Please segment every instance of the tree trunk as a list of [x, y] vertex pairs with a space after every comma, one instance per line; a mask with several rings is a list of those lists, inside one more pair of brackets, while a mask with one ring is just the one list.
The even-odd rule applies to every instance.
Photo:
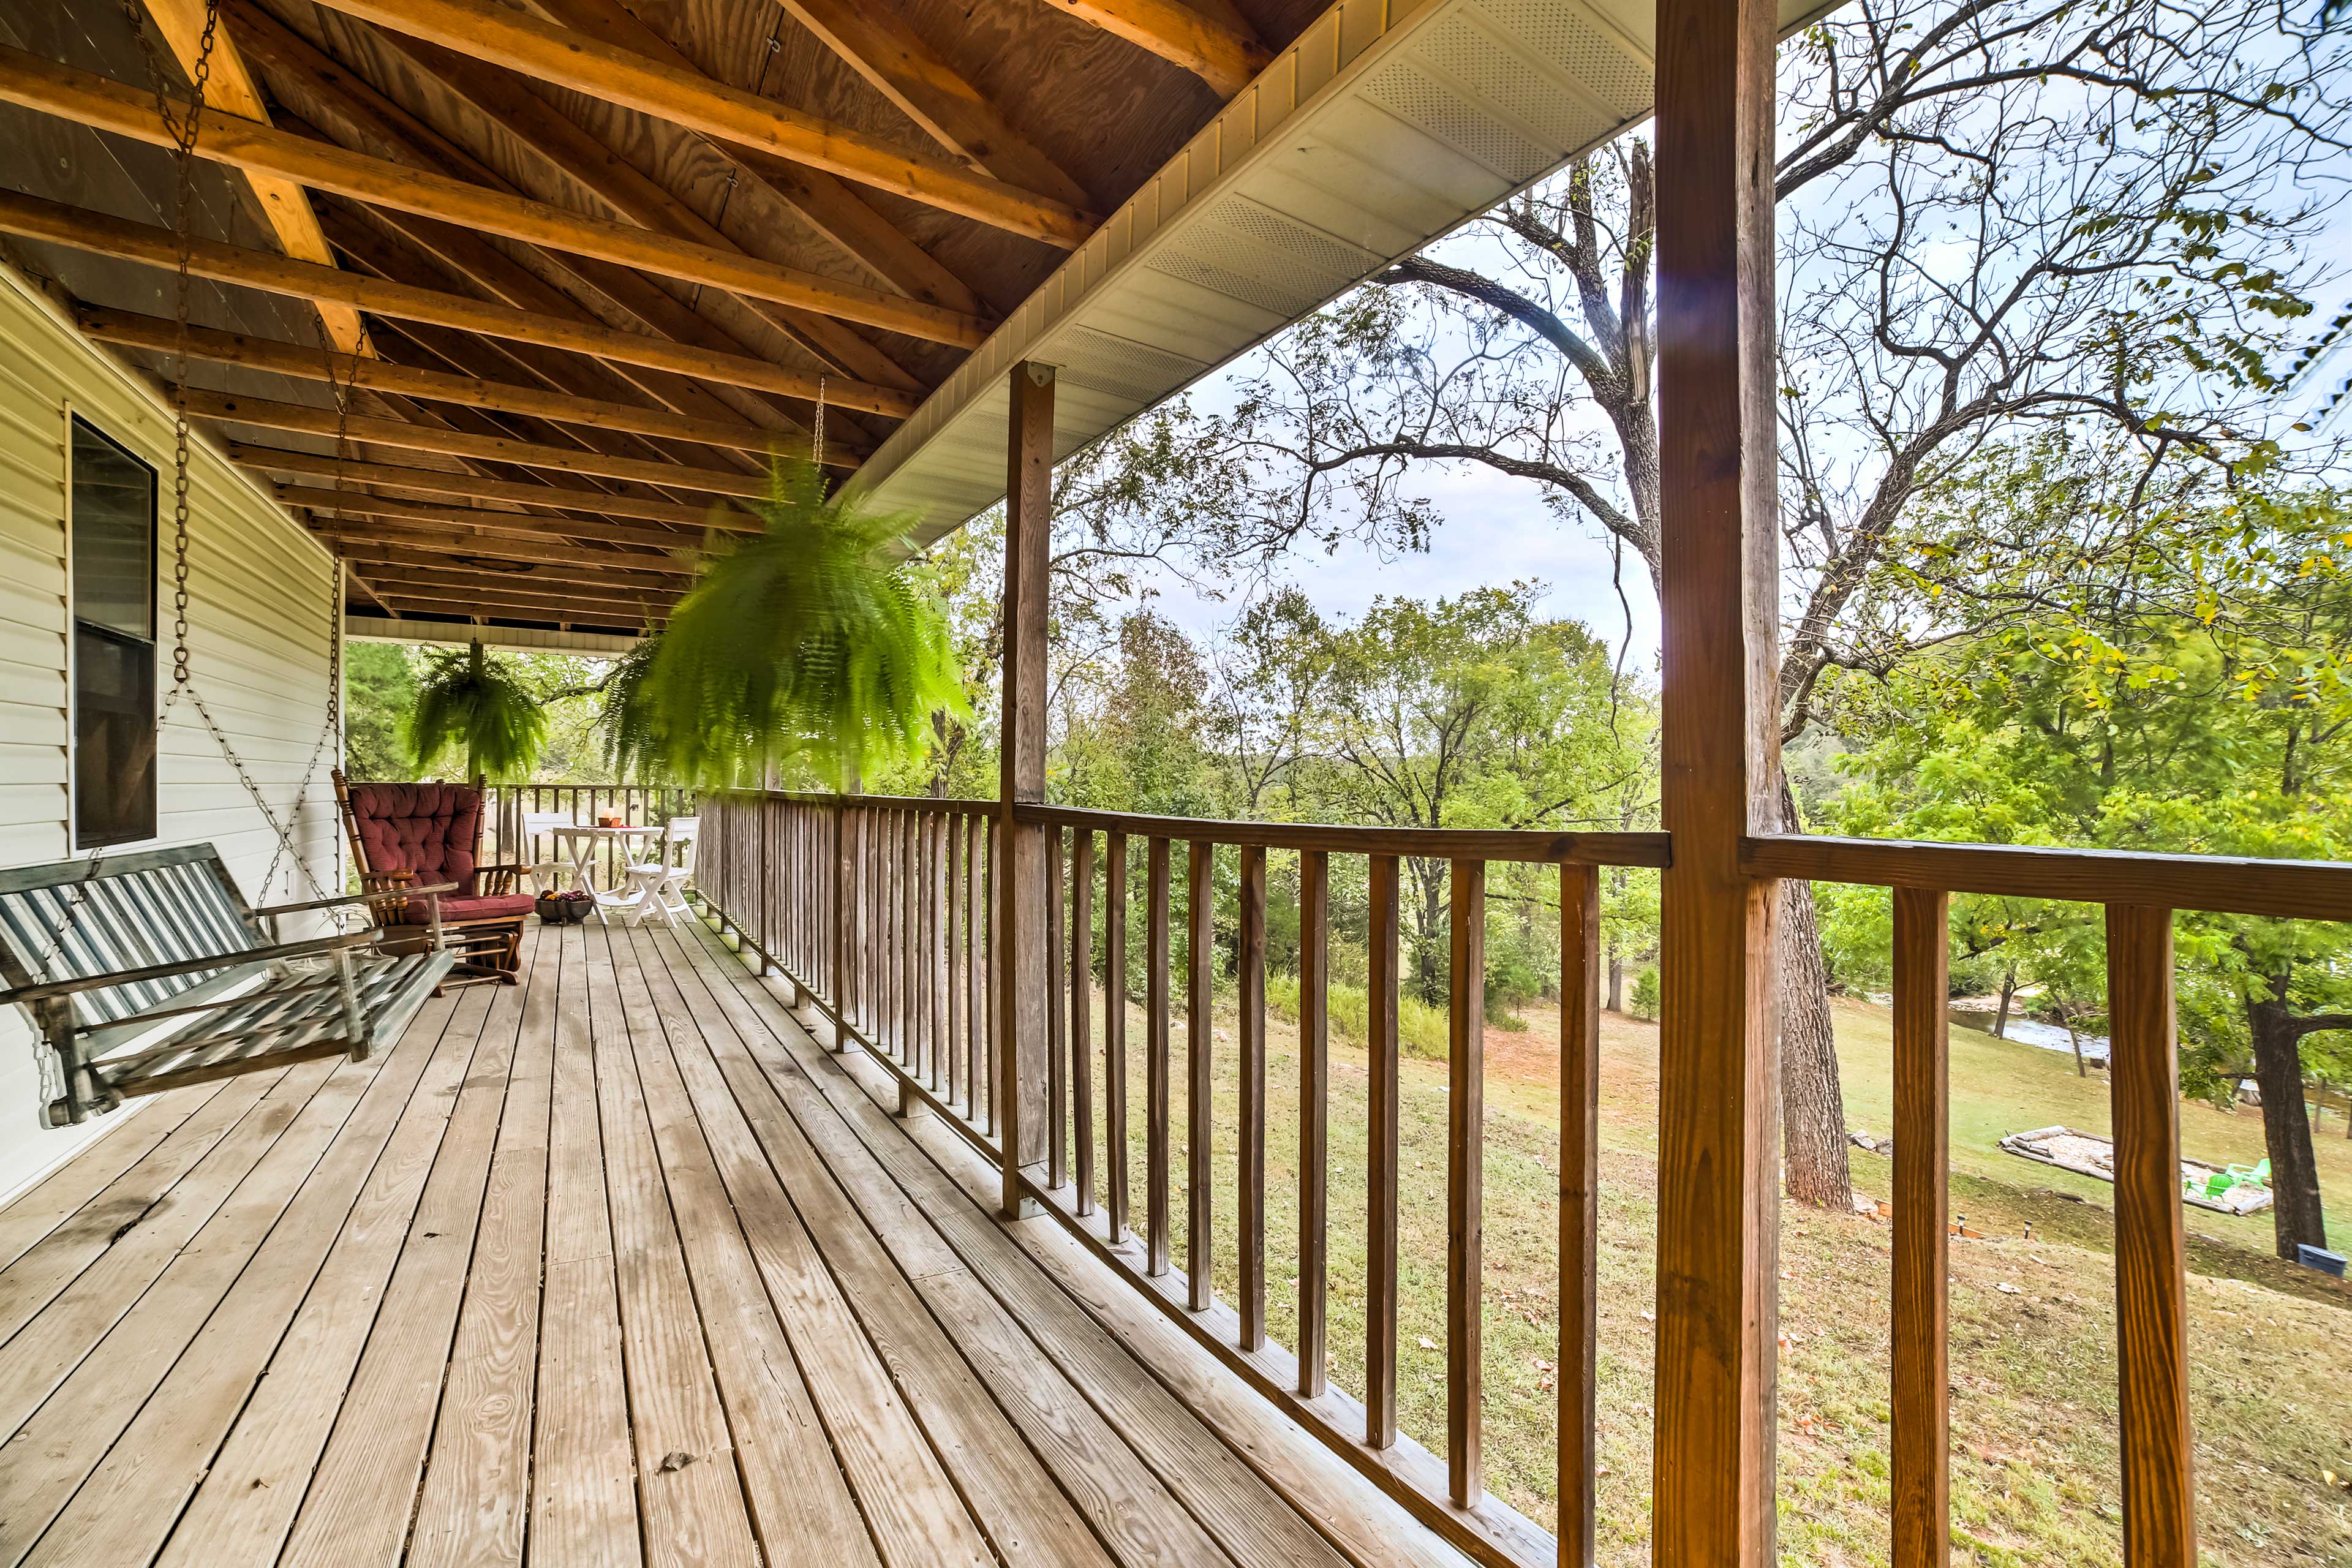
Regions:
[[1839, 1065], [1811, 883], [1791, 879], [1782, 884], [1782, 929], [1780, 942], [1780, 975], [1782, 1104], [1786, 1187], [1790, 1196], [1814, 1206], [1843, 1211], [1852, 1207], [1852, 1190]]
[[2062, 1011], [2062, 1019], [2067, 1030], [2077, 1072], [2078, 1079], [2086, 1079], [2087, 1073], [2079, 1034], [2072, 1021], [2071, 1015]]
[[2298, 1243], [2325, 1248], [2326, 1242], [2325, 1217], [2305, 1097], [2300, 1043], [2303, 1032], [2286, 1003], [2287, 975], [2269, 977], [2270, 999], [2249, 1001], [2246, 1008], [2270, 1166], [2275, 1244], [2280, 1258], [2294, 1260]]
[[[1780, 1058], [1786, 1191], [1790, 1197], [1815, 1206], [1850, 1213], [1853, 1198], [1840, 1070], [1811, 883], [1789, 879], [1781, 884], [1781, 928], [1779, 940], [1781, 1041]], [[1780, 800], [1783, 831], [1798, 831], [1801, 826], [1793, 795], [1784, 777]]]
[[2005, 970], [1995, 1024], [1991, 1032], [1994, 1037], [2005, 1039], [2005, 1028], [2011, 1014], [2015, 991], [2016, 971], [2013, 963]]
[[1613, 947], [1610, 952], [1607, 968], [1606, 1010], [1622, 1015], [1624, 1009], [1624, 964], [1622, 952]]

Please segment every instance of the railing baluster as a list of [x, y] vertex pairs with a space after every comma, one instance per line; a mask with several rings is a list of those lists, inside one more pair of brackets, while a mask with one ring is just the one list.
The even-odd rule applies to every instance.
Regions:
[[1397, 1372], [1400, 1120], [1398, 990], [1401, 978], [1399, 943], [1399, 860], [1394, 855], [1370, 857], [1369, 885], [1370, 960], [1369, 963], [1368, 1288], [1366, 1363], [1367, 1445], [1381, 1450], [1393, 1446], [1397, 1435], [1396, 1375]]
[[2172, 913], [2165, 909], [2112, 904], [2106, 910], [2111, 1098], [2115, 1146], [2116, 1260], [2125, 1559], [2134, 1568], [2193, 1568], [2197, 1561], [2191, 1431], [2189, 1410], [2185, 1333], [2185, 1245], [2181, 1194], [2178, 1057], [2174, 1024]]
[[1325, 1393], [1327, 1372], [1328, 1026], [1328, 854], [1320, 850], [1304, 850], [1299, 854], [1299, 1210], [1297, 1358], [1299, 1393], [1312, 1399]]
[[919, 806], [915, 811], [915, 911], [907, 926], [915, 935], [915, 1059], [909, 1064], [917, 1082], [939, 1089], [939, 1032], [934, 1031], [934, 1009], [939, 1002], [939, 972], [933, 959], [939, 937], [939, 865], [931, 840], [931, 814]]
[[1449, 1100], [1447, 1425], [1449, 1483], [1454, 1502], [1471, 1508], [1482, 1494], [1481, 1417], [1483, 1300], [1482, 1248], [1485, 865], [1475, 860], [1454, 860], [1451, 869], [1451, 953], [1449, 997]]
[[1069, 1064], [1076, 1179], [1076, 1213], [1083, 1218], [1095, 1211], [1094, 1101], [1092, 1064], [1091, 953], [1093, 892], [1094, 834], [1080, 828], [1073, 832], [1071, 845], [1068, 971], [1069, 991]]
[[1170, 957], [1171, 847], [1169, 839], [1155, 837], [1149, 840], [1147, 868], [1147, 1083], [1146, 1088], [1147, 1274], [1154, 1279], [1166, 1275], [1170, 1265], [1170, 1195], [1171, 1042]]
[[1596, 1561], [1598, 1169], [1600, 921], [1598, 868], [1587, 865], [1564, 864], [1560, 867], [1561, 963], [1561, 1042], [1559, 1247], [1559, 1340], [1557, 1352], [1559, 1521], [1556, 1532], [1562, 1563], [1582, 1568]]
[[[957, 1068], [963, 1016], [960, 963], [964, 936], [962, 915], [963, 876], [959, 863], [960, 823], [952, 814], [942, 817], [941, 837], [944, 858], [944, 949], [945, 1031], [940, 1047], [947, 1103], [957, 1104]], [[963, 1104], [968, 1121], [971, 1108], [968, 1100]]]
[[917, 1065], [919, 922], [918, 816], [910, 809], [901, 810], [898, 855], [899, 898], [897, 919], [899, 933], [899, 1000], [897, 1062], [906, 1076], [899, 1079], [898, 1112], [904, 1118], [916, 1114], [920, 1103], [910, 1082]]
[[1000, 1035], [997, 954], [998, 880], [1004, 873], [1008, 854], [1001, 819], [990, 816], [982, 826], [987, 853], [987, 873], [982, 907], [985, 917], [980, 927], [983, 939], [980, 958], [982, 1002], [979, 1028], [983, 1065], [978, 1075], [985, 1102], [988, 1131], [1002, 1140], [1002, 1115], [998, 1101]]
[[963, 976], [965, 1027], [960, 1047], [964, 1058], [967, 1118], [976, 1128], [983, 1126], [983, 1036], [984, 906], [982, 896], [985, 874], [982, 843], [983, 821], [975, 813], [963, 818], [964, 857], [967, 871], [965, 889], [966, 966]]
[[1188, 1303], [1194, 1311], [1208, 1310], [1213, 1298], [1212, 1262], [1212, 1147], [1213, 907], [1213, 843], [1195, 839], [1188, 845], [1188, 1192], [1187, 1236]]
[[827, 902], [829, 928], [831, 989], [835, 1016], [835, 1049], [845, 1050], [849, 1044], [852, 1011], [848, 891], [851, 886], [852, 809], [837, 797], [831, 812], [830, 879]]
[[1260, 846], [1243, 846], [1239, 852], [1239, 1197], [1240, 1347], [1255, 1352], [1265, 1343], [1265, 850]]
[[1065, 896], [1062, 830], [1051, 827], [1045, 833], [1045, 870], [1047, 882], [1045, 952], [1047, 1016], [1047, 1068], [1048, 1187], [1058, 1192], [1068, 1181], [1067, 998], [1064, 973]]
[[1948, 896], [1938, 891], [1894, 889], [1892, 1060], [1895, 1129], [1891, 1352], [1891, 1493], [1894, 1568], [1947, 1568], [1949, 1550], [1948, 1312]]
[[1106, 834], [1104, 888], [1106, 969], [1103, 1047], [1107, 1237], [1117, 1243], [1128, 1226], [1129, 1212], [1126, 1024], [1127, 990], [1128, 838], [1122, 831]]

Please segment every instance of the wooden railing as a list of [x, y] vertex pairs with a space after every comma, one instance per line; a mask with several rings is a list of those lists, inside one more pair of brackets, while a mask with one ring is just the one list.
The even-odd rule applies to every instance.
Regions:
[[1744, 840], [1740, 864], [1750, 876], [1884, 886], [1893, 889], [1893, 1035], [1894, 1135], [1891, 1458], [1895, 1568], [1945, 1568], [1949, 1533], [1948, 1331], [1948, 896], [1958, 890], [2094, 903], [2105, 907], [2109, 1022], [2124, 1546], [2127, 1564], [2192, 1568], [2198, 1559], [2188, 1376], [2179, 1077], [2174, 1002], [2173, 911], [2183, 910], [2352, 921], [2352, 865], [2087, 850], [1774, 836]]
[[[530, 864], [554, 847], [545, 843], [525, 844], [520, 829], [523, 816], [533, 813], [564, 814], [579, 824], [593, 824], [599, 810], [619, 810], [630, 822], [657, 826], [670, 816], [686, 814], [693, 808], [694, 792], [675, 787], [619, 784], [496, 784], [488, 786], [489, 809], [483, 831], [486, 864]], [[614, 840], [596, 846], [594, 867], [602, 885], [610, 886], [625, 847]]]
[[[1174, 819], [1022, 805], [1013, 819], [1045, 837], [1045, 1161], [1018, 1173], [1024, 1190], [1186, 1331], [1426, 1521], [1485, 1562], [1521, 1565], [1551, 1561], [1551, 1538], [1485, 1489], [1481, 1460], [1482, 1163], [1486, 869], [1495, 861], [1559, 865], [1567, 1008], [1561, 1229], [1560, 1474], [1563, 1529], [1591, 1537], [1593, 1492], [1598, 1046], [1598, 867], [1664, 865], [1662, 835], [1426, 831]], [[1000, 1161], [1000, 993], [992, 937], [1003, 825], [997, 802], [740, 792], [706, 797], [698, 886], [727, 929], [896, 1077], [902, 1110], [927, 1107]], [[1446, 1458], [1441, 1461], [1398, 1426], [1400, 866], [1408, 859], [1450, 864]], [[1359, 1398], [1327, 1376], [1329, 864], [1332, 854], [1366, 856], [1370, 896], [1370, 1151], [1366, 1384]], [[1267, 1336], [1266, 869], [1269, 851], [1297, 854], [1300, 933], [1297, 1333], [1288, 1348]], [[1214, 1234], [1213, 992], [1221, 963], [1235, 977], [1239, 1123], [1238, 1224], [1232, 1237]], [[1129, 1191], [1129, 1002], [1140, 1002], [1144, 1090], [1143, 1192]], [[1184, 1214], [1171, 1212], [1179, 1129], [1171, 1126], [1179, 987], [1185, 1037]], [[1216, 856], [1222, 847], [1238, 863], [1237, 930], [1221, 945], [1213, 922]], [[1238, 1261], [1238, 1300], [1221, 1301], [1211, 1289], [1215, 1258], [1229, 1247]], [[1141, 974], [1129, 973], [1129, 921], [1139, 900], [1144, 927]], [[1187, 1269], [1174, 1268], [1172, 1240], [1181, 1228]], [[1184, 973], [1171, 963], [1181, 918]]]
[[[1593, 1560], [1595, 1472], [1599, 867], [1665, 865], [1664, 836], [1439, 832], [1171, 819], [1023, 804], [1011, 820], [1045, 837], [1044, 1160], [1017, 1173], [1018, 1186], [1188, 1332], [1382, 1488], [1481, 1562], [1520, 1566]], [[1950, 893], [1976, 890], [2099, 903], [2107, 910], [2126, 1561], [2188, 1568], [2196, 1562], [2187, 1380], [2177, 1050], [2172, 1019], [2172, 910], [2352, 921], [2352, 866], [1774, 836], [1745, 840], [1742, 867], [1753, 877], [1853, 882], [1893, 888], [1895, 1145], [1892, 1411], [1894, 1563], [1942, 1568], [1948, 1539], [1947, 921]], [[902, 1111], [926, 1106], [1001, 1161], [998, 956], [992, 938], [1003, 819], [995, 802], [740, 793], [706, 798], [701, 889], [723, 921], [897, 1079]], [[1484, 985], [1486, 868], [1503, 861], [1559, 865], [1562, 1013], [1558, 1541], [1485, 1490], [1480, 1456]], [[1400, 867], [1412, 859], [1450, 865], [1445, 1459], [1398, 1430]], [[1327, 1376], [1329, 857], [1365, 855], [1370, 936], [1365, 1387], [1343, 1392]], [[1296, 853], [1299, 941], [1297, 1331], [1288, 1348], [1267, 1336], [1266, 897], [1268, 852]], [[1216, 975], [1234, 982], [1239, 1126], [1213, 1127]], [[1129, 1002], [1140, 1004], [1144, 1089], [1143, 1192], [1129, 1191]], [[1220, 1134], [1238, 1140], [1237, 1224], [1217, 1235], [1212, 1151]], [[1222, 940], [1212, 920], [1218, 851], [1232, 852], [1233, 930]], [[1239, 1289], [1229, 1302], [1211, 1289], [1215, 1260], [1232, 1247]], [[1140, 901], [1141, 975], [1130, 973], [1129, 925]], [[1171, 1126], [1174, 1073], [1186, 1083], [1184, 1124]], [[1181, 1141], [1184, 1212], [1171, 1212]]]

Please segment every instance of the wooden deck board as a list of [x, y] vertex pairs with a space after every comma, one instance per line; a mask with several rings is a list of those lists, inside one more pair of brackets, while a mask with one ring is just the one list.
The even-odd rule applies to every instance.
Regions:
[[368, 1064], [316, 1063], [163, 1098], [0, 1210], [0, 1564], [567, 1564], [1060, 1565], [1075, 1568], [1451, 1561], [1392, 1506], [1280, 1438], [1273, 1409], [1224, 1388], [1205, 1422], [1085, 1296], [1116, 1285], [1080, 1252], [1052, 1258], [985, 1211], [944, 1158], [937, 1121], [898, 1122], [786, 1014], [775, 991], [698, 934], [572, 928], [531, 932], [522, 985], [473, 989], [430, 1003], [397, 1045]]
[[[1311, 1437], [1297, 1431], [1170, 1330], [1172, 1365], [1193, 1380], [1185, 1386], [1227, 1417], [1223, 1428], [1279, 1483], [1279, 1491], [1124, 1351], [1080, 1303], [1024, 1258], [1016, 1236], [1047, 1244], [1068, 1240], [1047, 1217], [1005, 1227], [989, 1210], [987, 1191], [959, 1186], [948, 1170], [977, 1164], [958, 1136], [927, 1119], [908, 1129], [828, 1059], [758, 982], [739, 969], [725, 976], [775, 1026], [770, 1033], [812, 1087], [823, 1090], [845, 1130], [855, 1129], [871, 1157], [902, 1185], [912, 1210], [928, 1216], [1039, 1345], [1098, 1406], [1141, 1456], [1241, 1563], [1336, 1563], [1351, 1558], [1365, 1568], [1402, 1563], [1459, 1568], [1460, 1555], [1396, 1511]], [[1328, 1496], [1319, 1531], [1280, 1492], [1301, 1498]], [[830, 1144], [825, 1156], [837, 1174], [858, 1167], [854, 1152]], [[1108, 1300], [1124, 1287], [1105, 1275], [1092, 1283]], [[862, 1202], [868, 1215], [887, 1212], [882, 1203]]]

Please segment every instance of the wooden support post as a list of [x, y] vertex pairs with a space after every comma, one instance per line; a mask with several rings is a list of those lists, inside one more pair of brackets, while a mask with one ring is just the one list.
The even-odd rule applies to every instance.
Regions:
[[999, 833], [1004, 865], [991, 879], [997, 906], [991, 936], [997, 980], [994, 1108], [1000, 1130], [1003, 1211], [1008, 1218], [1036, 1211], [1022, 1198], [1021, 1170], [1043, 1159], [1045, 1150], [1045, 989], [1044, 830], [1014, 820], [1015, 806], [1044, 801], [1046, 736], [1046, 601], [1051, 519], [1055, 384], [1053, 368], [1024, 362], [1011, 371], [1009, 433]]
[[1776, 825], [1778, 800], [1778, 595], [1774, 324], [1774, 77], [1777, 12], [1773, 0], [1661, 0], [1657, 73], [1663, 817], [1675, 847], [1662, 892], [1657, 1338], [1652, 1560], [1657, 1568], [1768, 1568], [1774, 1562], [1779, 1121], [1778, 1022], [1774, 1003], [1777, 881], [1742, 875], [1740, 838]]
[[1560, 874], [1561, 947], [1561, 1037], [1559, 1189], [1559, 1337], [1558, 1352], [1558, 1568], [1589, 1568], [1597, 1561], [1597, 1331], [1600, 908], [1598, 868], [1564, 863]]
[[2111, 906], [2106, 910], [2111, 1096], [2115, 1141], [2117, 1312], [2125, 1560], [2133, 1568], [2195, 1568], [2198, 1559], [2194, 1510], [2193, 1440], [2189, 1410], [2185, 1311], [2185, 1238], [2181, 1198], [2179, 1072], [2174, 1012], [2172, 913], [2161, 908]]
[[1948, 1568], [1949, 1542], [1948, 1316], [1948, 895], [1899, 887], [1894, 889], [1893, 992], [1894, 1193], [1891, 1335], [1891, 1446], [1894, 1568]]

